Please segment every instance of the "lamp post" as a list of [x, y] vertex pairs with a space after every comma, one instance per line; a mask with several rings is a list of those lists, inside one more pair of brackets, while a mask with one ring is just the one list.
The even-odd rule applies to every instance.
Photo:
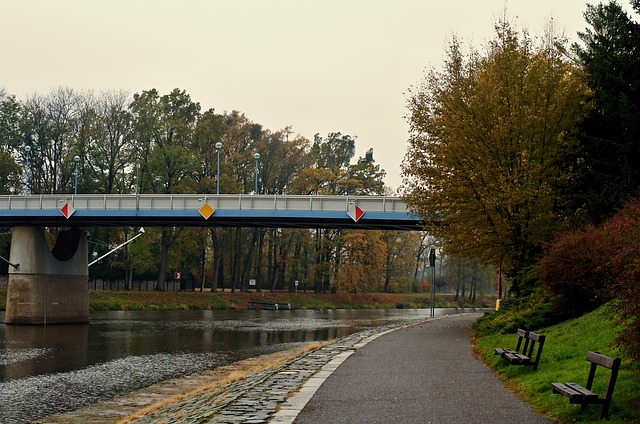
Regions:
[[259, 177], [258, 163], [260, 156], [260, 154], [256, 152], [254, 155], [255, 160], [256, 164], [255, 169], [255, 194], [258, 194], [258, 175]]
[[77, 195], [78, 179], [78, 166], [80, 158], [77, 154], [74, 158], [75, 164], [75, 178], [74, 191], [74, 195]]
[[220, 193], [220, 148], [221, 150], [223, 144], [220, 142], [216, 142], [215, 146], [217, 150], [217, 176], [216, 180], [217, 184], [217, 195], [221, 194]]
[[135, 185], [135, 192], [136, 196], [138, 195], [139, 187], [139, 169], [138, 162], [136, 162], [135, 165], [135, 176], [136, 180]]
[[31, 150], [31, 147], [32, 146], [28, 145], [24, 148], [26, 153], [25, 172], [25, 195], [29, 195], [29, 154]]

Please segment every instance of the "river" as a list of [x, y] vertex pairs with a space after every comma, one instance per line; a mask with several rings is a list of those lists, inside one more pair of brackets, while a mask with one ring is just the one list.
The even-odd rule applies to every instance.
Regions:
[[[337, 310], [315, 311], [308, 310], [258, 311], [119, 311], [91, 313], [89, 325], [16, 326], [0, 325], [0, 422], [8, 424], [29, 422], [50, 414], [69, 411], [162, 381], [229, 364], [236, 361], [298, 346], [303, 343], [338, 338], [370, 327], [425, 318], [429, 310], [399, 309], [395, 310]], [[459, 312], [454, 309], [436, 309], [436, 315]], [[0, 320], [4, 323], [4, 316], [0, 311]]]

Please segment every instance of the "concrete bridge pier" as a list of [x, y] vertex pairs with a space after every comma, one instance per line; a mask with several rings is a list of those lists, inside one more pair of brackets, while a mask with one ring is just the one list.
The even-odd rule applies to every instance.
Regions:
[[78, 229], [61, 231], [52, 250], [48, 246], [43, 229], [34, 227], [13, 227], [9, 260], [18, 268], [9, 267], [8, 291], [5, 319], [5, 324], [33, 324], [38, 325], [72, 323], [87, 323], [89, 319], [88, 308], [88, 253], [86, 232]]

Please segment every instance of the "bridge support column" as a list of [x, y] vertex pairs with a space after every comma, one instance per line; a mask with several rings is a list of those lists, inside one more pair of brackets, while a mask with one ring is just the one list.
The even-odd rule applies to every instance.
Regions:
[[6, 324], [34, 324], [39, 325], [69, 323], [88, 323], [88, 253], [86, 232], [76, 229], [62, 231], [58, 236], [54, 248], [50, 251], [42, 229], [33, 227], [13, 227], [9, 261], [17, 265], [17, 269], [10, 267], [9, 272], [7, 300], [5, 319]]

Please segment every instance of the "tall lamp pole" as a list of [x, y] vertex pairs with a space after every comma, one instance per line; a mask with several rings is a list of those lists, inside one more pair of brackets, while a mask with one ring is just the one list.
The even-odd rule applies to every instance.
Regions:
[[80, 158], [77, 154], [74, 158], [75, 164], [75, 178], [74, 191], [74, 195], [77, 195], [78, 179], [78, 166]]
[[260, 154], [256, 152], [254, 155], [256, 165], [255, 166], [255, 194], [258, 194], [258, 183], [259, 177], [258, 179], [259, 173], [258, 166], [258, 162], [260, 158]]
[[25, 195], [29, 195], [29, 154], [31, 150], [31, 147], [32, 146], [28, 145], [24, 148], [26, 153], [25, 172]]
[[217, 176], [216, 180], [217, 184], [217, 193], [219, 196], [220, 192], [220, 148], [221, 150], [223, 144], [220, 142], [216, 142], [215, 146], [217, 150]]

